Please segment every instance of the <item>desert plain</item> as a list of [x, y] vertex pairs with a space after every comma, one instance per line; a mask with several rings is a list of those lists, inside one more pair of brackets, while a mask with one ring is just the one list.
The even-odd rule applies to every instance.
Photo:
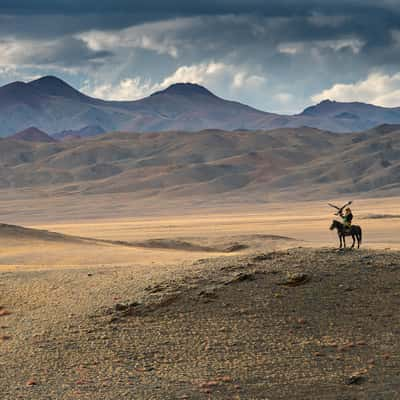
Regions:
[[[17, 208], [5, 199], [0, 206], [2, 215], [0, 261], [0, 399], [307, 399], [393, 399], [399, 396], [400, 378], [399, 337], [400, 273], [400, 204], [398, 198], [354, 199], [355, 223], [363, 227], [362, 249], [338, 251], [337, 235], [328, 229], [334, 213], [325, 201], [284, 201], [254, 205], [203, 205], [196, 208], [191, 204], [155, 206], [124, 201], [123, 195], [112, 208], [108, 197], [88, 196], [81, 199], [63, 198], [51, 203], [65, 209], [48, 207], [46, 199], [32, 203], [21, 197]], [[332, 203], [342, 203], [344, 199], [332, 199]]]

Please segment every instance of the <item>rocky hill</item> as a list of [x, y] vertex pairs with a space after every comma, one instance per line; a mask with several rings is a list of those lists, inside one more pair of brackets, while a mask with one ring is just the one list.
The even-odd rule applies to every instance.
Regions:
[[215, 130], [206, 130], [197, 132], [127, 133], [115, 133], [79, 140], [49, 143], [42, 143], [4, 139], [0, 140], [0, 188], [46, 188], [52, 192], [89, 194], [130, 192], [133, 196], [171, 198], [226, 196], [273, 198], [318, 198], [348, 193], [369, 195], [400, 194], [400, 126], [385, 125], [362, 133], [342, 135], [309, 128], [285, 129], [252, 132], [246, 131], [231, 132]]

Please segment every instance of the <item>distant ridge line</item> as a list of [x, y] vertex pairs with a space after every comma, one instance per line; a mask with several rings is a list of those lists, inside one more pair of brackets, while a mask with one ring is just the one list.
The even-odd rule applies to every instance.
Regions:
[[267, 130], [281, 128], [293, 128], [305, 126], [333, 132], [344, 133], [362, 131], [384, 124], [400, 124], [400, 108], [387, 108], [359, 102], [344, 103], [327, 100], [306, 108], [300, 114], [284, 115], [262, 111], [236, 101], [228, 100], [218, 96], [203, 86], [196, 83], [175, 83], [144, 98], [132, 101], [116, 101], [97, 99], [84, 94], [56, 76], [46, 76], [29, 82], [16, 82], [0, 87], [0, 137], [11, 135], [31, 127], [35, 127], [44, 132], [54, 133], [66, 131], [78, 131], [91, 126], [98, 126], [100, 131], [160, 132], [169, 131], [199, 131], [203, 129], [219, 129], [227, 131], [244, 130]]

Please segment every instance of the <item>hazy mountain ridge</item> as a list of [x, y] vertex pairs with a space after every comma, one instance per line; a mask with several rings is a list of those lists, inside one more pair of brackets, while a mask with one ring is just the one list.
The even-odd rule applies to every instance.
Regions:
[[85, 138], [100, 135], [106, 133], [106, 132], [101, 126], [95, 125], [93, 126], [86, 126], [80, 129], [72, 130], [66, 130], [52, 134], [52, 137], [59, 140], [67, 140]]
[[0, 188], [43, 188], [52, 193], [77, 193], [84, 194], [129, 192], [134, 197], [182, 198], [195, 196], [201, 198], [212, 196], [255, 196], [316, 198], [346, 193], [391, 194], [400, 194], [400, 127], [385, 125], [365, 132], [341, 135], [310, 128], [284, 129], [251, 132], [245, 131], [230, 132], [218, 130], [208, 130], [196, 132], [116, 133], [78, 140], [49, 143], [39, 143], [6, 139], [0, 141]]
[[400, 108], [387, 108], [361, 103], [343, 103], [324, 101], [317, 105], [306, 108], [300, 115], [281, 115], [258, 110], [238, 102], [222, 99], [200, 85], [185, 83], [175, 84], [164, 90], [155, 93], [143, 99], [134, 101], [105, 101], [87, 96], [56, 77], [47, 76], [27, 83], [19, 82], [11, 83], [0, 88], [0, 114], [1, 136], [10, 135], [32, 126], [50, 134], [65, 131], [79, 131], [87, 127], [97, 126], [104, 131], [128, 131], [143, 132], [181, 130], [186, 131], [198, 131], [203, 129], [244, 130], [261, 130], [307, 126], [337, 132], [348, 132], [361, 131], [385, 123], [400, 123]]
[[46, 133], [34, 127], [30, 127], [22, 131], [18, 132], [13, 135], [9, 136], [9, 138], [17, 140], [27, 141], [34, 142], [54, 142], [57, 140]]

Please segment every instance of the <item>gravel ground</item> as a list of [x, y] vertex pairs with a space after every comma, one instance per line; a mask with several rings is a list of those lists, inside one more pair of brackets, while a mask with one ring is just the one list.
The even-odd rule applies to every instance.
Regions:
[[296, 248], [286, 251], [202, 260], [192, 263], [153, 268], [142, 266], [45, 271], [25, 271], [0, 274], [0, 393], [3, 400], [76, 399], [116, 400], [124, 399], [400, 399], [400, 320], [398, 313], [400, 302], [400, 253], [387, 251], [344, 251]]

